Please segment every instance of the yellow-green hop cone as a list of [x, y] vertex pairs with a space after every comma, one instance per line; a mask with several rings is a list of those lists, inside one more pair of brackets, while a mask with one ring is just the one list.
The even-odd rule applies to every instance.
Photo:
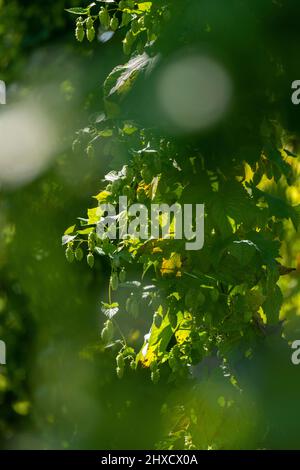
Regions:
[[126, 280], [126, 273], [125, 269], [122, 269], [120, 272], [119, 276], [120, 282], [124, 283]]
[[88, 41], [91, 42], [94, 40], [95, 36], [95, 30], [93, 26], [91, 28], [87, 29], [87, 32], [86, 33]]
[[119, 23], [118, 18], [114, 16], [111, 20], [110, 23], [110, 28], [112, 31], [116, 31], [119, 25]]
[[77, 41], [82, 42], [84, 38], [85, 34], [83, 26], [81, 23], [79, 23], [76, 28], [75, 31], [75, 36], [77, 40]]
[[104, 343], [107, 344], [113, 339], [114, 331], [113, 324], [111, 320], [107, 320], [104, 325], [104, 327], [101, 332], [101, 337]]
[[99, 19], [102, 26], [106, 29], [108, 29], [110, 25], [110, 17], [107, 9], [102, 7], [99, 13]]
[[123, 51], [125, 55], [129, 55], [131, 51], [131, 45], [125, 38], [123, 41]]
[[90, 252], [87, 256], [87, 262], [90, 268], [93, 268], [94, 264], [94, 255], [91, 253]]
[[117, 366], [120, 368], [124, 368], [125, 364], [125, 362], [124, 357], [122, 353], [119, 353], [116, 358]]
[[81, 261], [83, 258], [83, 251], [79, 246], [75, 251], [75, 257], [77, 261]]
[[117, 367], [116, 370], [117, 375], [119, 379], [123, 379], [122, 378], [124, 374], [124, 367], [123, 369], [119, 367]]
[[66, 252], [65, 251], [66, 258], [69, 263], [72, 263], [74, 259], [74, 255], [73, 251], [71, 247], [67, 247]]
[[93, 19], [90, 17], [88, 17], [86, 21], [86, 28], [89, 29], [93, 27]]

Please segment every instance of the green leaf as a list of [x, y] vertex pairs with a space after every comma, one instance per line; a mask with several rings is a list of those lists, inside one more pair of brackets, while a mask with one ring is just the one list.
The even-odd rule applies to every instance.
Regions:
[[124, 134], [129, 135], [130, 135], [136, 132], [138, 129], [137, 127], [130, 123], [125, 123], [123, 128], [122, 131]]
[[102, 302], [101, 312], [108, 318], [111, 319], [118, 313], [119, 309], [119, 305], [118, 303], [114, 303], [110, 304]]
[[108, 128], [103, 130], [102, 129], [99, 133], [99, 136], [104, 137], [111, 137], [113, 134], [113, 130]]
[[271, 195], [263, 191], [256, 188], [254, 191], [258, 196], [262, 198], [268, 203], [269, 209], [271, 215], [280, 218], [287, 219], [291, 219], [294, 226], [295, 230], [298, 230], [300, 223], [300, 205], [292, 206], [284, 200], [277, 197]]
[[69, 243], [74, 240], [77, 236], [78, 235], [64, 235], [62, 238], [62, 245], [67, 245], [65, 244]]
[[226, 208], [223, 203], [223, 202], [219, 197], [215, 196], [212, 201], [211, 207], [209, 212], [212, 218], [212, 222], [214, 225], [220, 232], [221, 238], [225, 239], [231, 236], [233, 232], [232, 228], [227, 216], [227, 212]]
[[243, 266], [247, 266], [252, 260], [254, 256], [258, 253], [259, 249], [258, 248], [252, 241], [248, 240], [242, 240], [240, 241], [234, 241], [228, 248], [228, 253], [237, 259], [239, 263]]
[[64, 10], [67, 11], [69, 13], [77, 15], [86, 15], [88, 12], [88, 8], [76, 7], [68, 9]]
[[71, 226], [67, 229], [66, 230], [64, 233], [64, 235], [69, 235], [73, 233], [74, 233], [75, 229], [76, 229], [76, 225], [73, 225]]
[[142, 2], [138, 4], [138, 10], [141, 11], [150, 11], [152, 6], [152, 2]]
[[107, 78], [104, 83], [104, 95], [106, 99], [110, 98], [116, 95], [125, 95], [131, 88], [133, 83], [141, 71], [147, 68], [154, 61], [146, 53], [136, 56], [124, 65], [118, 66], [114, 68]]

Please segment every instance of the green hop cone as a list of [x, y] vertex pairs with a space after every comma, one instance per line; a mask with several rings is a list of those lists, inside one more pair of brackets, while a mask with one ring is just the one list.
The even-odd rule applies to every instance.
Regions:
[[74, 255], [73, 251], [71, 247], [67, 247], [66, 251], [65, 252], [66, 258], [69, 263], [72, 263], [74, 259]]
[[88, 41], [91, 42], [94, 40], [95, 36], [95, 31], [94, 27], [92, 27], [86, 30], [88, 31], [86, 33]]
[[118, 18], [115, 16], [111, 19], [110, 24], [110, 28], [112, 31], [116, 31], [118, 29], [119, 23]]
[[129, 314], [133, 316], [133, 318], [137, 318], [139, 314], [139, 305], [137, 299], [133, 297], [129, 297], [126, 302], [126, 309]]
[[96, 242], [96, 233], [93, 231], [89, 233], [88, 237], [89, 241], [94, 242]]
[[138, 22], [139, 27], [142, 28], [145, 26], [144, 21], [144, 16], [141, 17], [137, 20]]
[[93, 252], [95, 248], [95, 243], [93, 241], [89, 240], [88, 241], [88, 247], [90, 252]]
[[103, 27], [103, 28], [108, 29], [110, 25], [110, 17], [107, 9], [102, 7], [99, 13], [99, 18], [100, 22]]
[[125, 362], [124, 357], [122, 353], [119, 353], [116, 358], [117, 366], [122, 369], [123, 367], [123, 370], [125, 366]]
[[133, 358], [130, 363], [130, 367], [132, 370], [136, 370], [137, 366], [136, 362]]
[[88, 17], [86, 21], [86, 28], [89, 29], [93, 27], [93, 19], [90, 17]]
[[95, 248], [96, 240], [96, 236], [95, 232], [91, 232], [88, 236], [88, 247], [90, 252], [93, 252]]
[[111, 320], [107, 320], [104, 325], [104, 327], [101, 332], [101, 337], [104, 343], [107, 344], [113, 339], [114, 330], [112, 321]]
[[81, 261], [83, 258], [83, 250], [79, 247], [77, 247], [75, 251], [75, 258], [77, 261]]
[[126, 281], [126, 272], [124, 268], [120, 271], [119, 278], [120, 282], [123, 283]]
[[79, 23], [76, 28], [75, 31], [75, 36], [77, 40], [77, 41], [82, 42], [84, 38], [85, 34], [83, 26], [81, 23]]
[[122, 17], [122, 21], [121, 26], [126, 26], [130, 23], [131, 17], [130, 13], [126, 12], [123, 12]]
[[122, 379], [124, 375], [124, 367], [123, 369], [119, 367], [117, 367], [116, 370], [117, 375], [119, 379]]
[[91, 253], [90, 252], [87, 256], [87, 262], [90, 268], [93, 268], [94, 264], [94, 255]]
[[110, 285], [112, 290], [115, 291], [118, 289], [118, 283], [119, 285], [118, 277], [117, 273], [113, 273], [111, 276], [110, 281]]
[[125, 39], [127, 43], [131, 46], [133, 45], [135, 39], [133, 34], [131, 30], [129, 30], [126, 34]]
[[126, 37], [123, 41], [123, 51], [125, 55], [129, 55], [131, 51], [131, 44], [129, 44], [127, 40], [126, 41]]

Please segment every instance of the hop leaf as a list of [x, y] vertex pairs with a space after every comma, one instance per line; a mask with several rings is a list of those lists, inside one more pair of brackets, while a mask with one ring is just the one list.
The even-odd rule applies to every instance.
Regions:
[[110, 17], [107, 9], [102, 7], [99, 13], [99, 19], [102, 26], [106, 29], [108, 29], [110, 25]]
[[87, 29], [91, 29], [93, 26], [93, 19], [90, 17], [88, 17], [86, 21], [86, 25]]

